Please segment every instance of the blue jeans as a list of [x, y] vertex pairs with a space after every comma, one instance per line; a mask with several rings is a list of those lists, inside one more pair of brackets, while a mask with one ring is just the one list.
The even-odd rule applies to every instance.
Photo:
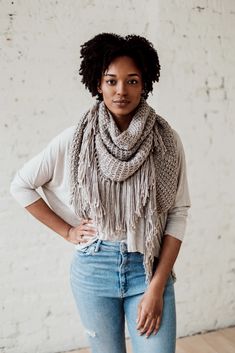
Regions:
[[[140, 252], [127, 252], [127, 245], [125, 241], [105, 241], [98, 239], [96, 241], [82, 249], [76, 250], [71, 265], [70, 277], [72, 290], [77, 306], [82, 323], [89, 338], [89, 343], [93, 353], [126, 353], [125, 338], [125, 317], [127, 322], [128, 330], [130, 335], [133, 353], [175, 353], [176, 337], [176, 318], [174, 284], [172, 275], [170, 275], [166, 284], [164, 292], [163, 310], [160, 328], [156, 335], [151, 334], [147, 339], [144, 334], [139, 336], [136, 323], [137, 313], [137, 307], [146, 289], [143, 256]], [[155, 270], [157, 265], [157, 257], [155, 260], [153, 270]]]

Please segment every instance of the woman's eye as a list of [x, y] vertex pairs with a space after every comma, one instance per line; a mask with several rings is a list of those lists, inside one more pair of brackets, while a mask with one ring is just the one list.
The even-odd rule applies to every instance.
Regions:
[[[106, 81], [108, 85], [113, 86], [118, 83], [117, 82], [117, 81], [113, 79], [108, 80]], [[127, 84], [134, 85], [138, 84], [138, 81], [135, 79], [130, 79], [132, 80], [128, 80], [127, 83]]]
[[106, 82], [110, 85], [113, 85], [117, 82], [114, 80], [107, 80]]

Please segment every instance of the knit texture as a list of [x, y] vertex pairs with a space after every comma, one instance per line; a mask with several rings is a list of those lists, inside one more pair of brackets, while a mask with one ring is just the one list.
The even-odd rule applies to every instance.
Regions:
[[144, 239], [145, 243], [144, 258], [144, 265], [146, 277], [146, 284], [150, 283], [153, 273], [154, 247], [158, 257], [161, 247], [163, 234], [161, 234], [158, 213], [167, 212], [174, 202], [177, 188], [178, 170], [177, 148], [172, 129], [165, 119], [156, 114], [153, 108], [149, 106], [145, 99], [141, 98], [140, 104], [127, 129], [121, 133], [111, 114], [103, 102], [97, 102], [90, 110], [86, 112], [77, 126], [74, 134], [70, 152], [70, 185], [71, 189], [70, 202], [73, 206], [76, 214], [82, 218], [92, 218], [97, 226], [99, 232], [109, 234], [109, 239], [117, 240], [119, 235], [135, 229], [137, 222], [141, 216], [144, 220]]

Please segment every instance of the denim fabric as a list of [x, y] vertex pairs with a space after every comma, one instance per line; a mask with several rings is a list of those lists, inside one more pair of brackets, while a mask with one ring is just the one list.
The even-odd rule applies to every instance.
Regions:
[[[143, 254], [139, 252], [128, 252], [126, 241], [106, 241], [98, 239], [96, 241], [80, 250], [76, 250], [71, 264], [70, 277], [72, 290], [81, 320], [88, 335], [90, 347], [93, 353], [126, 353], [125, 340], [125, 322], [127, 322], [128, 330], [130, 335], [133, 353], [175, 353], [176, 335], [176, 315], [174, 285], [172, 275], [169, 276], [164, 292], [164, 298], [163, 310], [160, 329], [156, 335], [151, 334], [147, 339], [144, 335], [139, 335], [136, 327], [137, 307], [147, 287], [145, 280], [145, 275], [143, 261]], [[157, 264], [157, 259], [155, 258], [153, 269], [155, 271]]]

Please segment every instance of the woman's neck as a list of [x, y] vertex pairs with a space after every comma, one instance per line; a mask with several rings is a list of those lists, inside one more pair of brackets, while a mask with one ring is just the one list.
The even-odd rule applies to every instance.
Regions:
[[128, 129], [130, 123], [132, 119], [133, 115], [129, 115], [124, 117], [120, 117], [114, 116], [112, 113], [112, 116], [117, 126], [121, 132], [122, 132]]

